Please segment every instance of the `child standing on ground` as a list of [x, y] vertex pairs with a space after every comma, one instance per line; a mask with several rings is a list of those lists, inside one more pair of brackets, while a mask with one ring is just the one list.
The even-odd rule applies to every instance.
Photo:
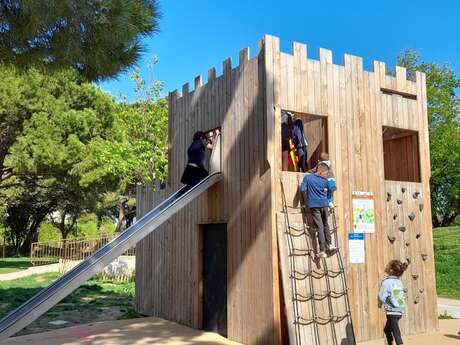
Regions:
[[385, 272], [388, 276], [382, 281], [378, 297], [379, 303], [379, 307], [385, 309], [387, 321], [384, 330], [388, 345], [392, 345], [394, 340], [397, 345], [403, 345], [403, 343], [398, 323], [405, 310], [406, 304], [406, 296], [403, 284], [400, 279], [407, 267], [407, 263], [403, 263], [398, 260], [391, 260], [386, 267]]
[[317, 171], [313, 174], [307, 174], [300, 186], [300, 191], [307, 194], [307, 204], [311, 212], [313, 221], [317, 229], [319, 248], [319, 253], [316, 255], [320, 258], [326, 258], [326, 250], [335, 251], [336, 247], [332, 245], [330, 231], [328, 223], [328, 200], [327, 196], [329, 191], [333, 192], [336, 188], [335, 183], [333, 184], [327, 179], [329, 167], [324, 163], [320, 162], [317, 167]]

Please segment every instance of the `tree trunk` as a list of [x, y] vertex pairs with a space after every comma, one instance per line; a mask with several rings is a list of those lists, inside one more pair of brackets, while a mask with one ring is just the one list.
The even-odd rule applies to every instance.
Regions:
[[34, 220], [22, 245], [21, 246], [21, 254], [25, 256], [29, 256], [30, 254], [31, 244], [34, 242], [38, 242], [39, 231], [39, 227], [43, 219], [38, 219]]
[[122, 232], [125, 228], [126, 217], [125, 210], [125, 205], [128, 200], [126, 198], [122, 198], [122, 199], [119, 204], [119, 212], [117, 225], [115, 231], [117, 233], [118, 233]]
[[443, 218], [441, 225], [441, 227], [447, 227], [451, 225], [454, 221], [457, 215], [456, 214], [452, 214], [449, 216], [445, 215]]

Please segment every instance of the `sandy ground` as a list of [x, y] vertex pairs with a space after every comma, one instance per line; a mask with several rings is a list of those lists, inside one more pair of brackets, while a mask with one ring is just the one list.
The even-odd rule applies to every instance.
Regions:
[[[214, 333], [199, 331], [157, 318], [150, 317], [139, 319], [102, 322], [66, 328], [60, 330], [25, 336], [15, 337], [3, 342], [2, 345], [29, 345], [33, 344], [54, 345], [135, 345], [155, 344], [164, 345], [238, 345]], [[440, 331], [435, 333], [404, 337], [405, 345], [460, 345], [460, 320], [440, 320]], [[385, 341], [380, 340], [358, 344], [360, 345], [383, 345]]]
[[0, 275], [0, 281], [5, 281], [12, 280], [32, 275], [36, 274], [40, 274], [52, 272], [58, 272], [59, 270], [59, 264], [57, 263], [55, 264], [46, 265], [40, 266], [36, 266], [30, 267], [24, 270], [16, 272], [1, 274]]
[[[460, 345], [460, 319], [452, 319], [450, 320], [440, 320], [440, 328], [439, 332], [433, 333], [414, 336], [407, 336], [403, 337], [404, 345]], [[386, 344], [383, 339], [379, 340], [361, 343], [358, 345], [382, 345]]]
[[3, 345], [29, 345], [33, 344], [54, 345], [142, 345], [148, 344], [167, 345], [237, 345], [237, 343], [228, 340], [214, 333], [205, 332], [178, 325], [179, 324], [156, 318], [150, 317], [148, 318], [102, 322], [60, 329], [60, 330], [11, 338], [1, 343]]

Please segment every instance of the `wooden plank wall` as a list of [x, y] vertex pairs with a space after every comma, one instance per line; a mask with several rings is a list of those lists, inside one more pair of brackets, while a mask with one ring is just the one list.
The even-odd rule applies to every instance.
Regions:
[[[347, 267], [354, 326], [358, 341], [381, 338], [384, 314], [377, 309], [376, 295], [385, 264], [400, 253], [388, 244], [387, 232], [391, 225], [387, 214], [391, 213], [386, 200], [386, 190], [402, 187], [384, 179], [382, 127], [387, 126], [415, 130], [419, 135], [421, 183], [411, 184], [410, 188], [420, 190], [424, 206], [419, 225], [428, 260], [413, 265], [423, 278], [424, 291], [416, 326], [405, 320], [403, 329], [406, 334], [434, 330], [437, 326], [436, 301], [431, 226], [429, 179], [430, 175], [425, 76], [417, 72], [415, 82], [407, 81], [404, 69], [397, 67], [395, 77], [385, 75], [385, 64], [374, 61], [374, 72], [363, 71], [362, 58], [345, 55], [345, 66], [332, 64], [332, 52], [321, 48], [319, 61], [308, 59], [306, 46], [295, 42], [292, 54], [280, 53], [278, 38], [266, 35], [257, 56], [250, 60], [247, 48], [240, 52], [238, 67], [232, 68], [229, 58], [222, 65], [223, 74], [217, 77], [214, 67], [208, 71], [208, 83], [202, 86], [201, 77], [196, 77], [193, 91], [185, 84], [181, 93], [170, 93], [169, 154], [169, 184], [166, 190], [153, 193], [147, 189], [138, 189], [139, 217], [179, 187], [179, 178], [185, 163], [187, 146], [194, 131], [222, 126], [223, 181], [171, 219], [159, 230], [137, 245], [137, 304], [140, 312], [166, 318], [197, 328], [201, 327], [200, 262], [199, 224], [210, 222], [228, 222], [228, 331], [230, 339], [247, 344], [275, 344], [280, 342], [280, 307], [276, 227], [276, 216], [281, 204], [279, 179], [281, 170], [280, 117], [282, 109], [327, 117], [328, 145], [339, 188], [335, 196], [340, 228], [341, 243], [346, 243], [347, 233], [352, 229], [351, 210], [351, 191], [372, 191], [375, 195], [376, 233], [366, 236], [366, 264]], [[408, 217], [407, 209], [401, 209], [401, 218]], [[349, 259], [345, 248], [345, 263]]]
[[[332, 316], [341, 318], [347, 314], [347, 301], [346, 296], [337, 296], [346, 290], [342, 280], [343, 276], [334, 274], [328, 277], [319, 277], [324, 271], [339, 272], [342, 268], [342, 264], [337, 253], [332, 255], [325, 259], [319, 260], [312, 256], [298, 256], [288, 257], [289, 252], [288, 237], [286, 233], [286, 219], [289, 223], [291, 232], [297, 236], [291, 236], [292, 246], [298, 250], [312, 249], [318, 253], [318, 246], [310, 213], [299, 214], [302, 198], [297, 184], [292, 183], [293, 179], [300, 183], [306, 174], [283, 171], [280, 175], [280, 181], [282, 185], [288, 213], [287, 218], [284, 213], [279, 213], [277, 218], [280, 258], [283, 269], [282, 276], [284, 285], [285, 299], [291, 303], [286, 307], [287, 318], [291, 332], [294, 330], [293, 323], [293, 293], [290, 268], [287, 259], [292, 260], [296, 272], [307, 272], [313, 269], [315, 278], [311, 277], [296, 281], [296, 291], [303, 296], [307, 296], [311, 293], [315, 294], [315, 299], [297, 304], [300, 316], [307, 320], [316, 317], [320, 322], [308, 325], [299, 325], [300, 344], [343, 345], [355, 345], [355, 341], [352, 335], [352, 326], [347, 318], [343, 318], [341, 321], [324, 323], [328, 318]], [[331, 233], [332, 243], [337, 247], [343, 248], [342, 238], [337, 238]], [[327, 222], [332, 230], [334, 224], [332, 214]], [[330, 290], [335, 297], [317, 298], [325, 295]], [[305, 236], [299, 236], [299, 230], [305, 230]], [[290, 344], [297, 344], [292, 339]], [[316, 332], [318, 339], [314, 336]]]
[[[388, 126], [418, 131], [420, 148], [421, 183], [412, 185], [422, 192], [425, 208], [423, 219], [419, 225], [426, 245], [427, 261], [422, 264], [416, 262], [413, 267], [424, 276], [425, 292], [421, 298], [426, 300], [421, 306], [425, 313], [416, 313], [417, 323], [413, 325], [405, 320], [403, 330], [405, 334], [431, 331], [437, 328], [436, 299], [430, 214], [429, 185], [430, 175], [425, 76], [417, 72], [415, 83], [407, 80], [405, 69], [397, 66], [395, 77], [385, 75], [385, 63], [374, 62], [374, 71], [364, 71], [361, 57], [345, 55], [344, 66], [332, 64], [332, 52], [320, 48], [319, 61], [307, 59], [307, 46], [294, 42], [292, 55], [279, 51], [279, 39], [266, 35], [267, 77], [273, 77], [273, 86], [267, 85], [267, 101], [268, 117], [274, 118], [267, 128], [274, 133], [273, 143], [280, 143], [279, 118], [282, 109], [309, 114], [326, 116], [328, 120], [329, 151], [338, 185], [335, 202], [338, 207], [341, 243], [347, 244], [347, 234], [352, 228], [351, 191], [369, 191], [375, 194], [376, 232], [365, 237], [366, 255], [366, 264], [348, 266], [347, 272], [353, 316], [354, 327], [358, 341], [381, 338], [384, 322], [384, 314], [377, 307], [376, 298], [380, 281], [384, 276], [384, 267], [390, 259], [400, 257], [388, 247], [387, 230], [394, 224], [389, 224], [387, 216], [386, 191], [392, 183], [384, 181], [382, 126]], [[280, 210], [280, 198], [278, 169], [273, 172], [273, 189], [276, 193], [275, 201], [276, 209]], [[275, 161], [281, 157], [279, 148], [274, 145], [270, 159]], [[348, 262], [347, 246], [345, 246], [345, 262]], [[408, 217], [404, 208], [400, 217]], [[414, 320], [415, 315], [411, 315], [407, 320]], [[292, 184], [296, 183], [293, 173]]]
[[181, 211], [157, 231], [138, 244], [136, 292], [138, 312], [164, 318], [197, 328], [201, 327], [201, 261], [199, 237], [200, 224], [212, 222], [226, 222], [228, 237], [228, 339], [247, 344], [277, 344], [279, 339], [279, 303], [273, 303], [274, 297], [278, 292], [277, 271], [273, 269], [273, 234], [271, 199], [271, 173], [267, 165], [267, 134], [264, 84], [265, 80], [264, 57], [259, 51], [256, 57], [249, 58], [249, 49], [243, 49], [239, 55], [239, 66], [232, 68], [229, 58], [222, 64], [223, 74], [217, 77], [214, 67], [208, 71], [208, 83], [202, 86], [201, 77], [195, 78], [195, 86], [192, 92], [185, 83], [181, 94], [174, 92], [169, 95], [169, 184], [167, 190], [156, 193], [141, 187], [138, 191], [139, 216], [143, 215], [165, 197], [180, 187], [179, 180], [186, 161], [186, 151], [194, 131], [222, 127], [222, 163], [223, 181]]

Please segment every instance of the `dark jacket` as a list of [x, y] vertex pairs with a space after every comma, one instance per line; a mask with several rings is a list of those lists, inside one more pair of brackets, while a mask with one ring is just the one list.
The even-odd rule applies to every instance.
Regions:
[[304, 154], [307, 146], [307, 142], [305, 137], [304, 134], [304, 128], [303, 123], [301, 119], [297, 119], [293, 122], [292, 131], [292, 136], [294, 143], [299, 155]]
[[197, 139], [192, 142], [187, 151], [188, 159], [188, 163], [191, 163], [196, 165], [200, 167], [204, 167], [205, 152], [207, 144], [208, 143], [206, 139]]

